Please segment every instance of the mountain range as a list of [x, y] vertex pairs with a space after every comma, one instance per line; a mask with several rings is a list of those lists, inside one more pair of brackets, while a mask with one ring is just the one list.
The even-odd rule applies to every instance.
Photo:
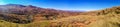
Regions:
[[[86, 12], [82, 11], [72, 11], [58, 10], [50, 8], [43, 8], [30, 5], [26, 5], [14, 4], [9, 4], [5, 5], [0, 5], [0, 27], [11, 27], [7, 25], [6, 26], [3, 24], [7, 24], [6, 23], [10, 25], [10, 24], [14, 24], [10, 26], [13, 27], [120, 27], [119, 24], [120, 26], [120, 21], [119, 23], [120, 19], [119, 21], [120, 17], [119, 18], [120, 14], [120, 8], [118, 5], [117, 7], [107, 8], [102, 10], [90, 11]], [[19, 24], [24, 24], [24, 26], [22, 25]], [[5, 26], [1, 26], [1, 24], [3, 25]], [[3, 22], [5, 23], [2, 23]], [[19, 25], [16, 25], [17, 24]]]

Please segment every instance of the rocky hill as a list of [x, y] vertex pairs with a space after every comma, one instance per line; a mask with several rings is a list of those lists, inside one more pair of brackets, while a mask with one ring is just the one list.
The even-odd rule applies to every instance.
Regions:
[[[51, 22], [51, 26], [54, 27], [58, 26], [63, 27], [120, 27], [119, 24], [120, 26], [120, 19], [119, 21], [120, 17], [119, 18], [120, 14], [120, 7], [111, 7], [113, 8], [109, 8], [101, 10], [92, 11], [80, 13], [80, 15], [67, 17], [60, 19], [55, 20]], [[60, 25], [59, 26], [59, 24], [60, 24]]]
[[13, 4], [10, 4], [6, 5], [0, 5], [0, 27], [120, 27], [120, 19], [119, 21], [120, 17], [119, 18], [120, 14], [120, 7], [119, 6], [117, 7], [108, 8], [101, 10], [92, 11], [86, 12], [74, 12], [76, 11], [72, 12], [74, 11], [69, 11], [57, 10], [49, 8], [43, 8], [30, 5], [26, 6], [25, 5]]
[[[31, 21], [41, 21], [41, 20], [53, 20], [53, 19], [58, 19], [62, 17], [74, 16], [77, 15], [82, 12], [72, 12], [72, 11], [71, 12], [70, 11], [55, 10], [55, 9], [51, 9], [51, 8], [40, 8], [40, 7], [32, 6], [32, 5], [28, 5], [29, 6], [19, 5], [19, 4], [7, 4], [7, 5], [0, 5], [0, 9], [1, 11], [0, 11], [1, 13], [0, 13], [0, 17], [4, 17], [0, 19], [9, 20], [13, 22], [17, 22], [16, 20], [21, 21], [17, 23], [26, 23], [26, 20], [27, 22], [31, 22]], [[29, 21], [27, 21], [28, 19]], [[7, 18], [6, 18], [7, 17]], [[15, 20], [15, 21], [14, 20]]]

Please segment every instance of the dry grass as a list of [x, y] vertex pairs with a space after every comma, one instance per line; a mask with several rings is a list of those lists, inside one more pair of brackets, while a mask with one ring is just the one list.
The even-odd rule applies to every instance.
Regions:
[[119, 18], [120, 14], [108, 14], [106, 15], [93, 16], [91, 15], [81, 15], [75, 16], [67, 17], [60, 19], [48, 21], [47, 19], [47, 21], [43, 21], [35, 22], [27, 24], [19, 24], [15, 23], [7, 22], [3, 20], [0, 21], [0, 27], [120, 27], [120, 19], [119, 21], [120, 17]]
[[[38, 21], [26, 24], [21, 24], [13, 23], [2, 20], [0, 20], [0, 27], [120, 27], [120, 19], [119, 21], [120, 17], [119, 18], [120, 14], [118, 13], [120, 13], [118, 9], [120, 8], [115, 8], [115, 11], [113, 7], [113, 9], [108, 10], [110, 9], [106, 10], [108, 11], [104, 10], [97, 13], [95, 12], [91, 12], [93, 13], [89, 12], [92, 14], [86, 13], [84, 13], [80, 15], [74, 16], [63, 17], [58, 19], [52, 20], [47, 20], [43, 21], [45, 20], [39, 21]], [[117, 10], [116, 11], [116, 9], [117, 9]]]
[[120, 19], [119, 21], [120, 17], [119, 18], [120, 14], [108, 14], [106, 15], [102, 15], [96, 16], [86, 15], [82, 15], [70, 17], [56, 20], [52, 21], [52, 26], [55, 27], [59, 27], [57, 26], [62, 27], [120, 27]]

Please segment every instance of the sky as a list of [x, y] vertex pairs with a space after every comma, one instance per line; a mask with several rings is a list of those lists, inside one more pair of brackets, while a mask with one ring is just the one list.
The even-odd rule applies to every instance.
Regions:
[[80, 11], [88, 11], [99, 10], [107, 8], [110, 8], [116, 6], [120, 6], [120, 0], [0, 0], [0, 5], [11, 4], [18, 4], [27, 5], [31, 5], [44, 8], [53, 8], [59, 10], [67, 10]]

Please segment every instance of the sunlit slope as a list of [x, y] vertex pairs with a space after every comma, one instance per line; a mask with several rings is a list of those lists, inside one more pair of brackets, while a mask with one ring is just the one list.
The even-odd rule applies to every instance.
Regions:
[[120, 17], [118, 16], [120, 16], [119, 12], [120, 14], [120, 9], [119, 11], [120, 7], [112, 7], [114, 8], [109, 8], [104, 10], [100, 10], [96, 11], [86, 12], [83, 14], [83, 13], [80, 15], [76, 16], [72, 16], [61, 19], [55, 20], [51, 23], [53, 23], [52, 26], [56, 26], [65, 27], [120, 27], [120, 19], [119, 21]]
[[[120, 16], [120, 7], [118, 6], [118, 7], [107, 8], [102, 10], [90, 11], [89, 12], [71, 12], [71, 11], [62, 11], [62, 10], [46, 9], [46, 8], [39, 8], [34, 6], [20, 6], [20, 5], [15, 5], [15, 7], [6, 7], [7, 6], [0, 8], [0, 9], [5, 9], [5, 8], [8, 9], [9, 11], [0, 11], [0, 27], [120, 27], [120, 20], [119, 19], [120, 19], [119, 15]], [[10, 6], [14, 6], [14, 5], [10, 5]], [[29, 22], [29, 23], [26, 23], [26, 22]], [[17, 8], [15, 8], [17, 6]], [[30, 21], [29, 19], [31, 19]]]
[[108, 14], [106, 15], [101, 15], [97, 16], [87, 15], [80, 15], [66, 18], [56, 20], [52, 21], [52, 26], [57, 26], [66, 27], [70, 26], [68, 27], [120, 27], [119, 25], [120, 23], [120, 19], [119, 21], [120, 17], [119, 18], [120, 14]]

